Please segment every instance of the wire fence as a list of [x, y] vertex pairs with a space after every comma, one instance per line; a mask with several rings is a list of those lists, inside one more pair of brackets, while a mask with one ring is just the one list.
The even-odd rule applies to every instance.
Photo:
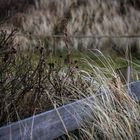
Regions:
[[62, 35], [50, 35], [52, 36], [47, 36], [45, 37], [59, 38], [140, 38], [140, 35], [66, 35], [68, 36]]
[[[69, 35], [59, 34], [57, 35], [43, 35], [44, 37], [49, 38], [99, 38], [97, 39], [106, 38], [140, 38], [140, 34], [125, 35]], [[24, 32], [23, 34], [19, 33], [18, 35], [30, 36], [39, 38], [41, 35], [35, 35], [30, 33], [26, 33]]]

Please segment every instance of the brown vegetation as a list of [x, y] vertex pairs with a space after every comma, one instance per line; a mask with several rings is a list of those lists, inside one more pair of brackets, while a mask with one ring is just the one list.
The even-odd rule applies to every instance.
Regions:
[[[35, 42], [35, 37], [39, 37], [43, 39], [49, 36], [56, 34], [62, 35], [65, 28], [68, 35], [92, 35], [90, 36], [99, 35], [139, 35], [140, 33], [139, 21], [140, 21], [139, 1], [122, 1], [110, 0], [106, 2], [105, 1], [91, 0], [87, 0], [86, 2], [82, 0], [62, 0], [61, 2], [53, 0], [43, 0], [34, 2], [32, 1], [28, 5], [29, 1], [24, 0], [24, 4], [26, 8], [25, 11], [22, 4], [22, 0], [21, 3], [12, 1], [9, 5], [5, 3], [8, 8], [15, 4], [18, 8], [14, 8], [20, 10], [17, 12], [1, 26], [1, 28], [5, 27], [15, 27], [20, 29], [22, 36], [26, 36], [27, 40], [30, 42]], [[82, 51], [82, 48], [89, 49], [97, 48], [99, 49], [106, 48], [112, 48], [108, 50], [116, 49], [114, 50], [121, 50], [117, 52], [123, 52], [128, 45], [136, 48], [137, 52], [140, 52], [139, 48], [140, 44], [140, 40], [136, 38], [136, 39], [123, 38], [119, 39], [105, 38], [102, 39], [98, 38], [90, 38], [82, 39], [74, 38], [72, 42], [73, 42], [73, 48], [80, 48]], [[61, 38], [57, 40], [57, 44], [60, 48], [64, 48], [64, 42]], [[52, 46], [52, 40], [51, 39], [47, 40], [50, 49]], [[27, 38], [27, 36], [30, 32], [33, 38]], [[35, 5], [35, 8], [30, 5]], [[20, 3], [22, 6], [20, 9]], [[12, 10], [9, 12], [12, 13]]]

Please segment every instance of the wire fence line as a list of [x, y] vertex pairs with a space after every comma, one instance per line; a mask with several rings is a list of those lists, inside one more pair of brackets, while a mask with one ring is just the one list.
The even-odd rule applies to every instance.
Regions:
[[35, 35], [31, 33], [25, 32], [24, 31], [22, 35], [22, 33], [17, 33], [17, 35], [22, 36], [33, 37], [38, 38], [42, 36], [46, 37], [47, 38], [96, 38], [100, 39], [105, 38], [140, 38], [140, 34], [125, 35], [67, 35], [63, 34], [53, 35]]
[[47, 36], [45, 37], [59, 38], [140, 38], [140, 35], [67, 35], [69, 36], [61, 35], [50, 35], [52, 36]]
[[[38, 35], [35, 35], [29, 32], [24, 32], [24, 34], [18, 33], [18, 35], [22, 35], [23, 37], [23, 34], [26, 38], [26, 36], [30, 38], [31, 39], [35, 39], [35, 38], [40, 40], [41, 37], [46, 38], [54, 39], [53, 40], [53, 46], [52, 48], [54, 53], [56, 52], [57, 40], [58, 39], [69, 39], [67, 40], [72, 39], [90, 39], [88, 38], [92, 39], [96, 39], [96, 41], [97, 41], [101, 40], [105, 38], [118, 39], [140, 39], [140, 35], [139, 34], [125, 35], [67, 35], [63, 34], [51, 35], [42, 36]], [[97, 42], [96, 47], [97, 49], [99, 44]], [[71, 40], [70, 41], [71, 43]]]

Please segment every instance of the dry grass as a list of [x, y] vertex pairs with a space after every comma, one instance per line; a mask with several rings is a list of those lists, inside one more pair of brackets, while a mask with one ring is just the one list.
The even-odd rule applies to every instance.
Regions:
[[[27, 33], [31, 33], [32, 38], [35, 38], [32, 36], [36, 36], [44, 39], [45, 36], [57, 34], [80, 35], [127, 35], [140, 34], [140, 30], [139, 26], [140, 16], [139, 8], [135, 8], [139, 5], [139, 1], [135, 1], [135, 7], [134, 2], [130, 1], [123, 2], [119, 1], [114, 1], [110, 0], [107, 2], [95, 0], [87, 0], [86, 2], [81, 0], [62, 0], [60, 3], [54, 0], [48, 1], [50, 0], [41, 0], [40, 3], [36, 3], [36, 8], [30, 8], [26, 10], [26, 12], [16, 14], [6, 23], [10, 23], [10, 26], [18, 27], [21, 31], [22, 35], [27, 37]], [[77, 49], [80, 46], [86, 48], [99, 48], [97, 49], [106, 48], [121, 48], [125, 49], [127, 45], [138, 48], [137, 52], [139, 52], [140, 43], [139, 39], [131, 39], [127, 38], [121, 39], [113, 39], [109, 38], [101, 39], [97, 38], [95, 39], [72, 39], [73, 47]], [[63, 39], [56, 40], [60, 48], [64, 48]], [[53, 41], [49, 40], [50, 48]], [[32, 42], [31, 38], [27, 38], [28, 40]]]
[[[139, 135], [140, 129], [140, 114], [139, 105], [130, 98], [127, 94], [123, 87], [123, 85], [120, 80], [120, 78], [115, 72], [112, 66], [114, 65], [112, 60], [106, 58], [104, 62], [103, 62], [106, 67], [103, 68], [98, 65], [95, 66], [95, 64], [94, 60], [90, 60], [84, 59], [84, 62], [89, 65], [89, 69], [91, 69], [92, 71], [91, 75], [88, 71], [81, 71], [91, 80], [88, 84], [89, 87], [87, 93], [93, 97], [93, 100], [89, 100], [85, 101], [85, 105], [89, 106], [90, 110], [83, 110], [87, 115], [89, 117], [84, 118], [83, 125], [80, 129], [76, 131], [69, 134], [70, 139], [73, 140], [79, 139], [82, 140], [101, 140], [99, 139], [107, 140], [111, 140], [113, 139], [118, 140], [123, 139], [121, 140], [128, 139], [126, 140], [133, 139], [131, 140], [139, 139], [140, 133]], [[94, 89], [93, 78], [96, 82], [95, 86], [96, 85], [102, 85], [99, 90], [95, 92]], [[84, 94], [82, 90], [78, 88], [78, 95], [80, 95]], [[106, 75], [107, 74], [111, 75], [112, 79], [113, 80], [109, 80]], [[68, 139], [66, 135], [60, 138], [63, 139]], [[101, 92], [99, 91], [102, 91], [102, 95], [98, 96]]]

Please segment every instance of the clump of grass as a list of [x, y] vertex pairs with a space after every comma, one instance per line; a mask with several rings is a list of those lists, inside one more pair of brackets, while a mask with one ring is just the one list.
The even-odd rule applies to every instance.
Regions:
[[[129, 97], [128, 94], [124, 88], [119, 76], [118, 76], [113, 67], [114, 63], [112, 60], [107, 58], [102, 55], [104, 59], [103, 61], [100, 59], [105, 67], [102, 67], [95, 62], [94, 60], [88, 59], [84, 59], [84, 63], [88, 64], [89, 71], [85, 70], [82, 70], [82, 73], [91, 80], [88, 80], [88, 89], [87, 91], [90, 96], [92, 96], [92, 100], [89, 100], [85, 101], [85, 105], [89, 107], [90, 109], [85, 111], [83, 110], [87, 115], [88, 117], [84, 118], [82, 127], [77, 130], [74, 132], [69, 133], [69, 137], [73, 140], [79, 139], [84, 140], [88, 139], [91, 140], [97, 140], [104, 139], [102, 140], [121, 139], [139, 139], [140, 133], [139, 135], [140, 129], [140, 119], [139, 121], [140, 115], [139, 104]], [[92, 79], [96, 80], [96, 85], [99, 85], [99, 90], [95, 91], [94, 90], [95, 88]], [[81, 89], [77, 89], [79, 95], [85, 94]], [[63, 135], [62, 139], [67, 139], [67, 137]]]

